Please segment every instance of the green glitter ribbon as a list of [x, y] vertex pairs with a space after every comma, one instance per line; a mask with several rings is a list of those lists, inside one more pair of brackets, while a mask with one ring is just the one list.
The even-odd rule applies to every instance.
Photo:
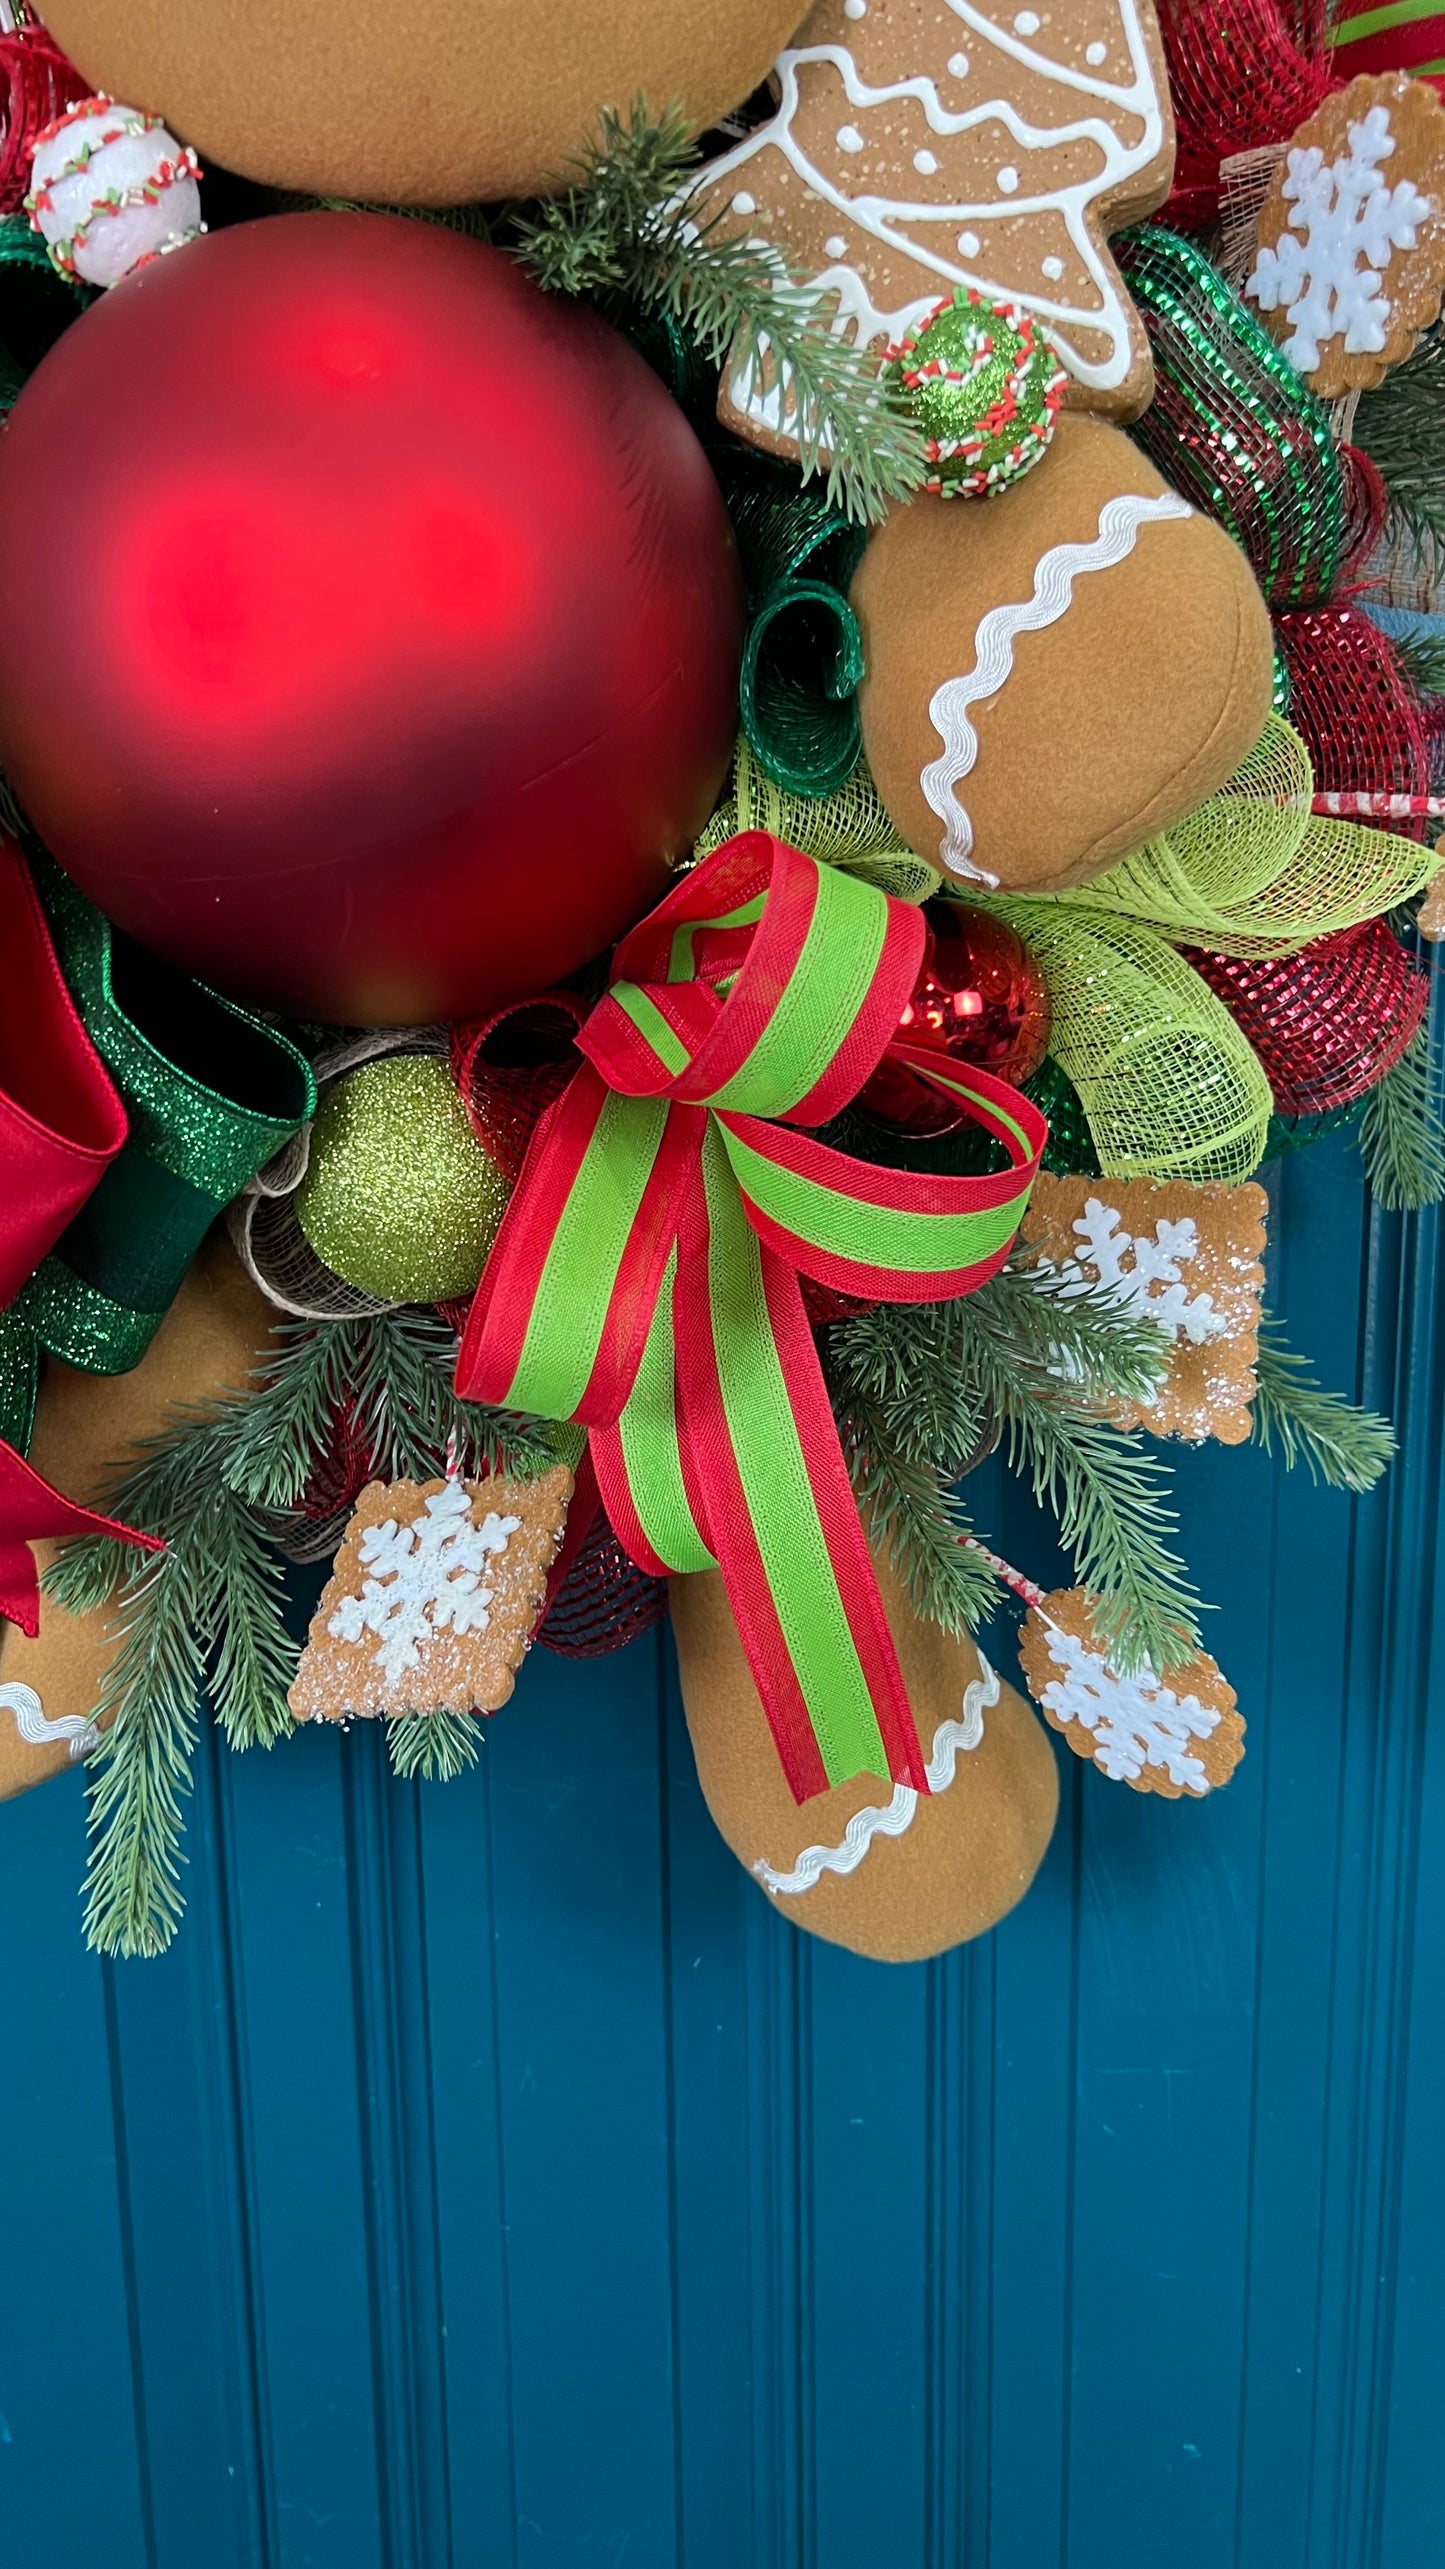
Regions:
[[861, 727], [854, 698], [864, 670], [860, 631], [846, 594], [866, 537], [814, 488], [800, 484], [794, 470], [734, 448], [714, 456], [740, 550], [749, 618], [740, 673], [740, 712], [744, 735], [765, 774], [788, 792], [816, 800], [837, 791], [854, 771], [861, 754]]
[[105, 1375], [129, 1371], [146, 1352], [213, 1220], [316, 1110], [315, 1085], [306, 1059], [283, 1035], [120, 936], [52, 864], [36, 868], [65, 978], [93, 1043], [123, 1099], [130, 1123], [129, 1140], [81, 1211], [0, 1321], [0, 1434], [23, 1451], [29, 1441], [41, 1349], [81, 1369]]
[[1155, 403], [1128, 431], [1180, 494], [1220, 522], [1243, 548], [1271, 608], [1279, 610], [1319, 603], [1331, 595], [1358, 534], [1353, 487], [1324, 409], [1256, 317], [1193, 242], [1150, 224], [1115, 237], [1114, 251], [1149, 337], [1156, 373]]
[[91, 290], [58, 277], [45, 244], [22, 212], [0, 217], [0, 416], [9, 411], [34, 368], [56, 337], [92, 298]]
[[885, 366], [898, 385], [902, 403], [924, 431], [925, 453], [934, 470], [924, 488], [944, 497], [995, 496], [1039, 463], [1051, 439], [1069, 378], [1034, 316], [1007, 301], [990, 302], [974, 289], [959, 288], [886, 355]]

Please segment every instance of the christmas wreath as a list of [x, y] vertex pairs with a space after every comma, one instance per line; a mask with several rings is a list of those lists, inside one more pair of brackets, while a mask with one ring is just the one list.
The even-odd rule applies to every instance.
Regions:
[[[532, 1644], [585, 1659], [672, 1615], [700, 1780], [724, 1838], [794, 1924], [890, 1960], [936, 1952], [993, 1924], [1027, 1889], [1056, 1817], [1057, 1771], [1041, 1724], [971, 1637], [1014, 1594], [1032, 1702], [1101, 1777], [1187, 1801], [1227, 1783], [1245, 1731], [1172, 1537], [1166, 1440], [1256, 1442], [1354, 1492], [1386, 1468], [1390, 1428], [1321, 1389], [1266, 1315], [1264, 1164], [1348, 1124], [1378, 1202], [1405, 1211], [1445, 1194], [1421, 941], [1444, 931], [1432, 827], [1444, 814], [1445, 658], [1430, 626], [1445, 540], [1445, 55], [1418, 14], [1391, 32], [1264, 0], [1085, 0], [1050, 12], [979, 0], [736, 0], [565, 0], [541, 22], [467, 0], [265, 0], [219, 25], [204, 0], [60, 0], [0, 36], [0, 767], [0, 1151], [0, 1792], [89, 1762], [88, 1937], [104, 1953], [156, 1952], [179, 1921], [182, 1811], [204, 1701], [236, 1749], [277, 1744], [299, 1720], [385, 1719], [396, 1773], [446, 1781], [472, 1763]], [[1054, 1513], [1076, 1584], [1047, 1594], [976, 1533], [958, 1484], [995, 1448]], [[330, 1565], [304, 1645], [287, 1625], [287, 1561]]]

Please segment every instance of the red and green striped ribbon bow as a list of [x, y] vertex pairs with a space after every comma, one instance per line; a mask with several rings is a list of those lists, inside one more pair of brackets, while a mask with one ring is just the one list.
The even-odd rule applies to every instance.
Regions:
[[[457, 1373], [461, 1395], [586, 1425], [604, 1506], [627, 1551], [652, 1573], [720, 1568], [791, 1788], [799, 1800], [864, 1771], [927, 1789], [926, 1767], [858, 1516], [797, 1279], [882, 1301], [938, 1299], [975, 1289], [1003, 1263], [1026, 1203], [1047, 1130], [1039, 1113], [1011, 1087], [930, 1047], [893, 1041], [922, 960], [926, 930], [920, 912], [757, 831], [729, 842], [689, 876], [617, 949], [611, 986], [578, 1036], [584, 1066], [539, 1125], [470, 1316]], [[889, 1048], [1002, 1142], [1011, 1166], [983, 1178], [942, 1178], [878, 1168], [831, 1150], [798, 1127], [823, 1124], [853, 1098]]]

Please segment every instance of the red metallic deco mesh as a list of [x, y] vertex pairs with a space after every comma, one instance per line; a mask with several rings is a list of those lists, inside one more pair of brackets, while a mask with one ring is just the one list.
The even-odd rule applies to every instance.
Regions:
[[1188, 959], [1224, 1003], [1262, 1061], [1280, 1115], [1316, 1116], [1346, 1106], [1372, 1088], [1401, 1058], [1421, 1025], [1428, 1002], [1428, 980], [1381, 919], [1316, 941], [1290, 957], [1260, 962], [1191, 951]]
[[[1420, 698], [1386, 635], [1355, 604], [1336, 605], [1278, 615], [1275, 625], [1288, 666], [1291, 688], [1289, 718], [1307, 743], [1320, 792], [1374, 791], [1426, 796], [1431, 790], [1432, 730]], [[1432, 824], [1423, 818], [1390, 824], [1421, 840]]]
[[1283, 0], [1160, 0], [1159, 11], [1178, 133], [1175, 186], [1162, 218], [1182, 229], [1202, 230], [1218, 213], [1220, 160], [1233, 154], [1287, 139], [1340, 82], [1328, 67], [1321, 40], [1325, 0], [1305, 0], [1298, 10]]
[[374, 1473], [374, 1459], [369, 1440], [361, 1434], [355, 1403], [348, 1400], [334, 1418], [329, 1447], [315, 1468], [299, 1504], [299, 1514], [319, 1523], [349, 1511]]
[[625, 1553], [600, 1507], [535, 1636], [542, 1647], [567, 1659], [587, 1659], [606, 1655], [654, 1628], [667, 1614], [667, 1584], [641, 1571]]
[[468, 1117], [479, 1139], [510, 1181], [518, 1178], [531, 1135], [543, 1111], [562, 1091], [579, 1063], [573, 1040], [588, 1011], [583, 1001], [565, 990], [516, 1004], [481, 1021], [452, 1029], [451, 1063]]
[[73, 67], [43, 28], [36, 27], [0, 34], [0, 216], [19, 211], [29, 187], [31, 155], [38, 136], [69, 104], [91, 95], [91, 84]]

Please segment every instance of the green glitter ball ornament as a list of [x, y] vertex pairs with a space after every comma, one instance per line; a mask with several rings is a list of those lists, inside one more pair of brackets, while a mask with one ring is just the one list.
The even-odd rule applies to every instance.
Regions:
[[886, 355], [885, 366], [925, 436], [925, 452], [933, 471], [924, 488], [944, 497], [995, 496], [1027, 473], [1042, 457], [1051, 440], [1068, 379], [1042, 329], [1030, 313], [1010, 301], [989, 302], [974, 289], [959, 288]]
[[448, 1064], [437, 1057], [404, 1055], [382, 1059], [347, 1072], [324, 1091], [312, 1130], [309, 1166], [294, 1201], [299, 1225], [318, 1256], [341, 1280], [382, 1301], [429, 1303], [462, 1297], [477, 1286], [511, 1189], [473, 1131]]

